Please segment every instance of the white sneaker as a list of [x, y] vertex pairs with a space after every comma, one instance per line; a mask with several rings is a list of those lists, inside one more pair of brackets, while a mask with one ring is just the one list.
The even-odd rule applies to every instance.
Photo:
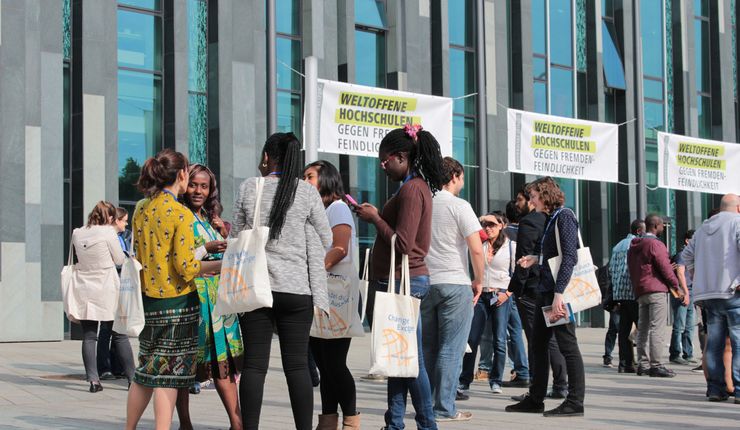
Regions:
[[495, 383], [491, 383], [490, 388], [492, 393], [495, 394], [500, 394], [502, 393], [502, 389], [500, 385]]

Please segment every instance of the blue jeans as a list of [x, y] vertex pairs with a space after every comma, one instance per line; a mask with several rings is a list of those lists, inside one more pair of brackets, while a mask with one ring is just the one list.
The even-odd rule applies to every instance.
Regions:
[[521, 319], [517, 307], [517, 300], [515, 296], [509, 298], [511, 302], [511, 309], [507, 327], [508, 335], [508, 355], [513, 364], [513, 369], [519, 378], [524, 379], [529, 379], [529, 368], [527, 354], [523, 337], [523, 328]]
[[707, 341], [704, 353], [706, 361], [708, 377], [707, 382], [708, 386], [707, 395], [717, 394], [721, 395], [726, 392], [725, 371], [723, 356], [727, 336], [730, 337], [732, 348], [732, 375], [736, 398], [740, 398], [740, 290], [729, 299], [714, 299], [703, 301], [702, 305], [708, 315], [705, 323], [707, 327]]
[[[407, 394], [411, 395], [412, 404], [416, 412], [415, 421], [419, 430], [436, 430], [437, 426], [432, 405], [431, 388], [424, 361], [422, 345], [422, 320], [421, 315], [417, 330], [418, 363], [419, 371], [417, 378], [388, 378], [387, 395], [388, 408], [385, 413], [385, 421], [387, 430], [401, 430], [405, 428], [403, 421], [407, 404]], [[411, 295], [422, 300], [430, 290], [429, 276], [417, 276], [410, 279]], [[387, 291], [388, 286], [387, 281], [372, 281], [372, 287], [377, 291]], [[401, 282], [397, 281], [397, 288]]]
[[468, 335], [470, 330], [473, 312], [473, 293], [470, 285], [450, 284], [433, 284], [421, 304], [421, 315], [423, 327], [423, 354], [431, 384], [435, 416], [442, 417], [453, 417], [457, 413], [455, 402], [458, 377], [460, 373]]
[[681, 357], [685, 359], [691, 359], [693, 356], [692, 331], [695, 324], [695, 311], [692, 297], [688, 306], [682, 306], [681, 301], [671, 297], [671, 306], [673, 314], [673, 321], [671, 341], [669, 349], [669, 358], [672, 360]]
[[609, 326], [605, 338], [605, 352], [603, 358], [611, 360], [612, 358], [612, 354], [617, 338], [619, 330], [620, 322], [620, 313], [614, 310], [610, 312]]

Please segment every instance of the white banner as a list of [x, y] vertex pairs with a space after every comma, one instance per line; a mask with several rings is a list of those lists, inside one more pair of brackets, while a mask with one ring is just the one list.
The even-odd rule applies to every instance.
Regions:
[[658, 132], [658, 185], [663, 188], [719, 194], [736, 193], [740, 192], [740, 144], [708, 140]]
[[613, 182], [618, 182], [618, 125], [540, 114], [512, 109], [508, 109], [508, 170], [512, 172], [585, 180]]
[[[318, 79], [318, 101], [319, 119], [317, 134], [318, 150], [322, 152], [377, 157], [380, 142], [387, 133], [408, 123], [421, 124], [424, 129], [432, 133], [439, 143], [443, 156], [452, 155], [452, 117], [453, 101], [449, 98], [425, 95], [357, 85]], [[306, 109], [313, 108], [306, 105]]]

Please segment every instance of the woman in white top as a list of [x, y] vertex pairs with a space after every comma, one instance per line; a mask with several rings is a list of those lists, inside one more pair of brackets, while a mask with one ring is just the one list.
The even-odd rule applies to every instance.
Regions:
[[[120, 280], [115, 266], [123, 264], [125, 257], [115, 229], [111, 224], [116, 215], [115, 207], [107, 202], [99, 201], [89, 215], [87, 225], [74, 230], [71, 239], [77, 259], [74, 275], [74, 303], [70, 305], [69, 316], [80, 321], [83, 331], [82, 353], [87, 379], [90, 383], [90, 392], [98, 392], [102, 390], [98, 373], [96, 356], [97, 338], [99, 322], [111, 322], [114, 318], [118, 303]], [[130, 346], [126, 340], [126, 345], [116, 345], [116, 349], [124, 369], [133, 369], [133, 357]], [[130, 379], [133, 375], [127, 375]]]
[[473, 379], [473, 373], [477, 351], [486, 322], [490, 320], [492, 325], [494, 354], [493, 366], [489, 374], [489, 384], [492, 392], [496, 394], [503, 392], [501, 388], [506, 357], [506, 346], [507, 326], [512, 307], [510, 298], [512, 294], [508, 290], [508, 285], [515, 265], [516, 242], [510, 240], [503, 232], [507, 222], [506, 218], [498, 212], [481, 217], [481, 224], [487, 236], [483, 245], [485, 261], [485, 270], [482, 294], [475, 306], [474, 316], [468, 341], [473, 353], [466, 354], [463, 361], [463, 367], [459, 382], [461, 389], [467, 389]]
[[[341, 176], [335, 166], [326, 161], [321, 160], [310, 164], [304, 170], [304, 179], [316, 187], [326, 208], [326, 213], [333, 236], [332, 245], [327, 249], [324, 266], [330, 276], [343, 276], [350, 282], [350, 291], [358, 291], [359, 276], [354, 263], [354, 251], [356, 240], [355, 226], [350, 207], [343, 201], [344, 193]], [[322, 402], [322, 413], [319, 417], [319, 428], [337, 429], [338, 425], [338, 410], [340, 405], [343, 413], [343, 428], [360, 428], [359, 415], [356, 409], [356, 393], [354, 381], [346, 363], [351, 337], [328, 339], [310, 337], [311, 351], [321, 375], [320, 389]], [[348, 326], [353, 321], [347, 321]]]

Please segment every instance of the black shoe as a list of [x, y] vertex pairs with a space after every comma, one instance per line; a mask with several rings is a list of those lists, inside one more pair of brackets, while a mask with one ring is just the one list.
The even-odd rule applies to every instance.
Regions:
[[103, 389], [102, 385], [98, 382], [90, 382], [90, 386], [89, 391], [92, 393], [96, 393], [102, 391], [103, 391]]
[[575, 417], [584, 415], [584, 410], [583, 406], [577, 406], [568, 401], [566, 401], [557, 407], [551, 410], [545, 412], [542, 414], [546, 417]]
[[650, 369], [649, 373], [648, 373], [650, 377], [660, 377], [671, 378], [676, 376], [674, 372], [672, 370], [668, 369], [663, 366], [659, 366]]
[[726, 401], [729, 397], [729, 395], [725, 393], [719, 393], [721, 394], [716, 394], [708, 395], [706, 399], [710, 402], [717, 402]]
[[568, 396], [568, 391], [566, 390], [557, 390], [553, 389], [553, 390], [548, 391], [546, 396], [547, 398], [558, 399], [564, 399]]
[[650, 370], [648, 369], [643, 368], [642, 366], [638, 366], [636, 372], [637, 376], [649, 375]]
[[636, 370], [634, 366], [627, 366], [619, 365], [618, 369], [618, 373], [632, 373], [632, 374], [636, 373]]
[[469, 400], [470, 397], [462, 391], [461, 390], [457, 390], [456, 393], [456, 401], [464, 401]]
[[115, 380], [116, 378], [117, 377], [110, 372], [103, 372], [100, 376], [100, 380]]
[[529, 392], [525, 392], [524, 394], [515, 396], [511, 396], [511, 399], [515, 401], [520, 402], [529, 397]]
[[611, 368], [614, 367], [612, 362], [612, 358], [607, 356], [604, 356], [602, 366], [607, 368]]
[[520, 377], [518, 375], [512, 379], [508, 381], [503, 381], [502, 384], [503, 387], [529, 387], [530, 381], [529, 379], [524, 379]]
[[512, 405], [506, 406], [505, 411], [508, 412], [533, 413], [544, 413], [544, 402], [537, 403], [532, 400], [531, 397], [528, 396], [518, 403]]

